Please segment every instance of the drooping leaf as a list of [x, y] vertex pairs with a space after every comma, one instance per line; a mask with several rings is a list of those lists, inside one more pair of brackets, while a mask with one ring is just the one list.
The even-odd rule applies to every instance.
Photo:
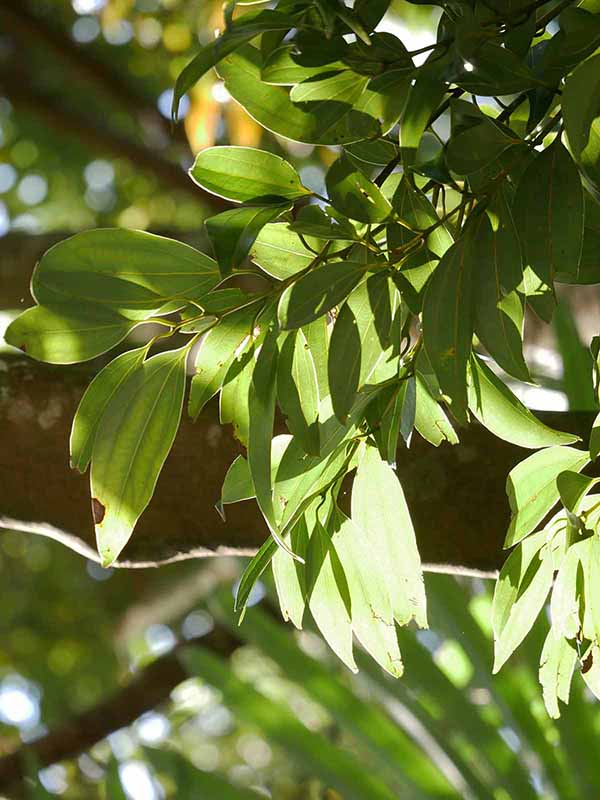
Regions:
[[[306, 605], [306, 583], [303, 568], [282, 548], [277, 548], [277, 551], [273, 557], [272, 564], [273, 573], [276, 589], [283, 618], [292, 622], [296, 628], [301, 629]], [[305, 517], [301, 516], [290, 532], [290, 547], [293, 552], [304, 558], [306, 557], [309, 535]]]
[[220, 389], [238, 348], [252, 332], [253, 324], [260, 307], [256, 304], [251, 304], [222, 317], [214, 328], [204, 336], [196, 357], [196, 371], [192, 379], [188, 407], [188, 413], [195, 420], [203, 407]]
[[221, 495], [221, 504], [224, 505], [243, 501], [255, 497], [255, 490], [247, 460], [242, 455], [238, 455], [229, 468], [227, 472], [222, 486]]
[[94, 442], [90, 477], [93, 515], [98, 546], [103, 565], [108, 566], [117, 558], [129, 539], [139, 517], [150, 501], [160, 472], [173, 443], [180, 422], [185, 386], [187, 347], [178, 350], [161, 353], [147, 360], [129, 375], [116, 392], [103, 414]]
[[283, 205], [272, 206], [246, 206], [225, 211], [206, 220], [205, 225], [222, 276], [226, 276], [233, 270], [240, 266], [249, 253], [251, 248], [264, 225], [272, 222], [290, 207]]
[[70, 459], [71, 467], [78, 470], [82, 473], [86, 471], [90, 461], [95, 438], [102, 415], [121, 385], [125, 382], [132, 372], [139, 368], [147, 352], [147, 346], [124, 353], [112, 361], [97, 374], [87, 388], [79, 404], [72, 424], [70, 440]]
[[480, 358], [474, 355], [470, 359], [471, 382], [469, 388], [469, 408], [478, 420], [496, 436], [524, 448], [534, 449], [556, 445], [562, 445], [577, 442], [579, 437], [572, 434], [555, 431], [536, 418]]
[[110, 350], [122, 341], [137, 323], [127, 319], [109, 310], [96, 306], [89, 306], [79, 303], [74, 309], [71, 305], [53, 306], [36, 306], [25, 311], [8, 326], [4, 336], [7, 343], [21, 350], [34, 359], [53, 364], [71, 364], [89, 360]]
[[291, 200], [310, 195], [310, 191], [303, 186], [297, 172], [286, 160], [269, 152], [250, 147], [230, 146], [217, 146], [204, 149], [198, 155], [190, 171], [190, 176], [200, 187], [218, 196], [237, 202], [250, 202], [256, 205], [265, 205], [269, 203], [281, 204], [282, 200]]
[[571, 151], [575, 159], [580, 166], [596, 199], [600, 198], [600, 55], [595, 55], [579, 65], [568, 78], [565, 84], [561, 101], [565, 130]]
[[436, 76], [425, 74], [418, 74], [409, 96], [400, 124], [400, 142], [403, 163], [406, 169], [415, 163], [420, 143], [423, 135], [433, 114], [443, 99], [446, 92], [446, 84]]
[[455, 431], [442, 408], [431, 393], [422, 375], [416, 373], [415, 428], [423, 438], [435, 446], [439, 446], [445, 440], [451, 444], [458, 444], [459, 440]]
[[253, 589], [260, 577], [271, 562], [274, 555], [278, 548], [277, 544], [273, 538], [269, 537], [263, 544], [247, 565], [241, 577], [236, 590], [234, 607], [236, 612], [240, 612], [240, 622], [243, 617], [248, 600]]
[[421, 564], [412, 523], [402, 488], [392, 468], [382, 460], [376, 448], [368, 447], [358, 468], [352, 491], [352, 520], [365, 534], [368, 544], [378, 561], [380, 573], [386, 585], [391, 601], [394, 617], [401, 624], [405, 624], [414, 618], [419, 626], [427, 627], [426, 606]]
[[256, 340], [231, 362], [223, 380], [219, 400], [220, 423], [225, 424], [232, 424], [235, 438], [247, 447], [249, 422], [248, 397], [250, 383], [255, 362]]
[[545, 552], [546, 532], [541, 531], [527, 538], [512, 552], [501, 570], [494, 595], [493, 614], [494, 644], [494, 673], [498, 672], [529, 632], [542, 608], [552, 584], [553, 576], [553, 561]]
[[542, 687], [544, 703], [550, 717], [556, 719], [560, 717], [559, 700], [566, 704], [569, 700], [571, 682], [577, 658], [577, 651], [571, 642], [551, 629], [548, 633], [542, 651], [540, 661], [539, 679]]
[[507, 489], [512, 515], [511, 521], [505, 542], [505, 547], [511, 547], [526, 537], [545, 516], [559, 499], [559, 493], [555, 480], [562, 471], [569, 470], [579, 472], [589, 461], [589, 452], [562, 446], [554, 446], [534, 453], [511, 470], [507, 480]]
[[287, 419], [288, 428], [298, 439], [308, 454], [319, 454], [319, 431], [318, 424], [319, 402], [319, 390], [315, 365], [310, 348], [303, 331], [299, 329], [288, 334], [281, 347], [277, 375], [277, 392], [279, 405]]
[[343, 261], [334, 261], [317, 267], [301, 277], [284, 291], [279, 302], [278, 315], [281, 327], [285, 330], [301, 327], [323, 315], [345, 298], [365, 273], [365, 266], [359, 262]]
[[371, 181], [361, 172], [355, 169], [351, 163], [346, 157], [341, 157], [331, 166], [326, 176], [326, 184], [329, 197], [334, 207], [344, 215], [362, 222], [375, 223], [381, 222], [391, 214], [391, 205], [386, 199], [377, 185]]

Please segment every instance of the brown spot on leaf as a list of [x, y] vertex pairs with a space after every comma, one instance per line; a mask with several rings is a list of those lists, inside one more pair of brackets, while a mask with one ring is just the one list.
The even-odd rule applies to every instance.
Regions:
[[92, 512], [93, 520], [95, 525], [100, 525], [104, 518], [106, 510], [105, 506], [96, 498], [92, 498], [91, 504], [92, 506]]
[[593, 664], [593, 654], [591, 649], [586, 658], [582, 660], [581, 666], [581, 670], [582, 674], [586, 673], [592, 668]]

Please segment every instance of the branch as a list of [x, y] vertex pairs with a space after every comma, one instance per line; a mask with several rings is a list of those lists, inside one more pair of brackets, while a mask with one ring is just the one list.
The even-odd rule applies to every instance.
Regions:
[[[88, 557], [96, 557], [87, 478], [68, 469], [68, 443], [71, 421], [78, 401], [91, 376], [89, 365], [64, 368], [50, 367], [21, 358], [0, 360], [3, 385], [0, 395], [0, 526], [51, 536]], [[474, 571], [495, 572], [506, 558], [502, 546], [510, 515], [505, 490], [506, 474], [529, 452], [498, 439], [476, 424], [461, 431], [461, 445], [432, 447], [415, 434], [410, 450], [398, 451], [398, 471], [413, 518], [422, 559], [430, 570], [469, 573]], [[228, 506], [225, 524], [214, 509], [228, 465], [241, 450], [228, 429], [219, 425], [216, 404], [211, 405], [195, 424], [184, 418], [171, 453], [160, 476], [154, 498], [139, 523], [117, 567], [150, 567], [180, 560], [217, 555], [250, 555], [265, 541], [268, 532], [253, 500]], [[539, 416], [553, 426], [587, 437], [594, 413], [547, 413]]]
[[[125, 687], [95, 707], [71, 719], [59, 728], [5, 756], [0, 759], [0, 792], [4, 792], [28, 775], [27, 757], [32, 755], [39, 768], [72, 758], [87, 750], [113, 732], [132, 724], [144, 713], [155, 708], [168, 699], [173, 689], [188, 677], [180, 663], [176, 648], [168, 654], [158, 658], [145, 668]], [[224, 657], [228, 657], [240, 645], [239, 641], [222, 629], [216, 628], [208, 634], [198, 639], [182, 642], [180, 646], [189, 646], [197, 642]]]

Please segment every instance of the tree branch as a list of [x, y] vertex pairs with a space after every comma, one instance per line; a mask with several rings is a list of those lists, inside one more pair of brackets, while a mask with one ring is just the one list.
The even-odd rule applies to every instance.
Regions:
[[[5, 756], [0, 759], [0, 792], [6, 791], [12, 786], [23, 780], [28, 773], [27, 756], [32, 756], [40, 768], [74, 757], [87, 750], [113, 732], [132, 724], [143, 714], [167, 700], [173, 689], [188, 677], [181, 665], [176, 648], [169, 653], [155, 660], [119, 691], [93, 708], [73, 718], [57, 729]], [[228, 657], [241, 643], [222, 628], [216, 628], [199, 639], [182, 642], [180, 646], [190, 646], [197, 642], [224, 657]]]
[[[0, 526], [51, 536], [91, 558], [95, 549], [87, 478], [68, 469], [68, 443], [71, 421], [79, 399], [91, 376], [90, 366], [59, 368], [38, 364], [21, 357], [0, 359], [0, 373], [3, 383], [0, 398]], [[473, 424], [461, 432], [461, 445], [432, 447], [415, 434], [410, 450], [398, 451], [398, 471], [413, 518], [422, 559], [430, 569], [463, 573], [475, 571], [495, 572], [506, 558], [502, 545], [510, 514], [505, 491], [506, 474], [529, 452], [498, 439], [479, 426]], [[228, 506], [225, 524], [214, 509], [228, 465], [241, 450], [228, 428], [219, 425], [216, 404], [211, 405], [194, 425], [185, 417], [159, 480], [154, 498], [141, 519], [117, 566], [128, 567], [156, 566], [178, 560], [216, 555], [247, 555], [253, 553], [269, 534], [253, 500]], [[539, 415], [548, 423], [586, 438], [594, 413], [555, 413]]]

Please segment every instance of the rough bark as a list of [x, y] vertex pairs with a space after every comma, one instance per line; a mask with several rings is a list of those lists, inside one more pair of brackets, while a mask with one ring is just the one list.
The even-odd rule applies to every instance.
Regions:
[[[95, 548], [87, 478], [69, 469], [68, 440], [73, 412], [90, 376], [89, 367], [53, 368], [21, 358], [5, 358], [0, 364], [0, 526], [52, 536], [86, 556], [94, 557]], [[495, 438], [477, 424], [461, 431], [461, 445], [434, 448], [415, 435], [411, 448], [398, 452], [398, 471], [412, 514], [423, 561], [435, 570], [494, 572], [506, 557], [502, 547], [509, 511], [504, 485], [508, 470], [528, 452]], [[172, 451], [161, 474], [153, 500], [142, 517], [119, 563], [124, 567], [156, 566], [171, 561], [222, 554], [250, 555], [266, 538], [267, 530], [253, 500], [227, 507], [227, 519], [224, 523], [214, 509], [227, 468], [240, 449], [228, 428], [220, 427], [214, 404], [194, 424], [184, 418]], [[586, 436], [594, 414], [543, 414], [551, 425]]]

